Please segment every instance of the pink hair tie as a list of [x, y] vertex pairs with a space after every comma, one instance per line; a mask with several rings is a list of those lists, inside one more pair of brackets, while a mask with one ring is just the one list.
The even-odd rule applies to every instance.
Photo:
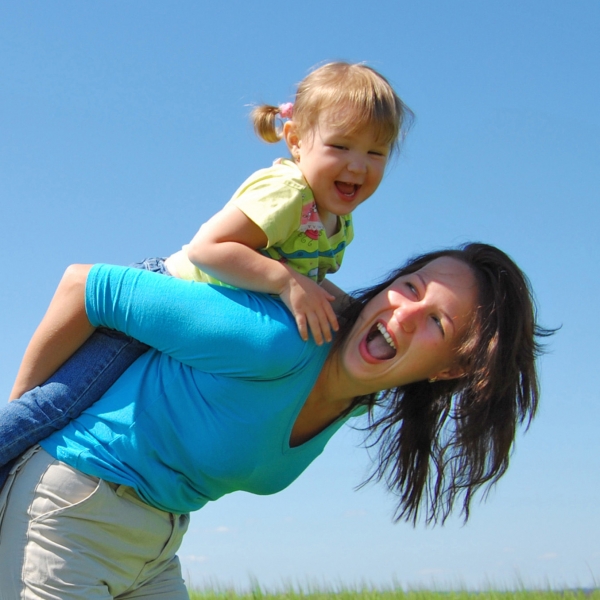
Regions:
[[293, 103], [289, 102], [287, 103], [281, 104], [279, 107], [279, 113], [282, 118], [284, 118], [291, 119], [293, 114]]

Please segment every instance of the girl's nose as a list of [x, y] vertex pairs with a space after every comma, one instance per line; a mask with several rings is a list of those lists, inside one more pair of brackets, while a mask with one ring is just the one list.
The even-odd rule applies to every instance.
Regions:
[[349, 162], [347, 167], [350, 172], [355, 173], [365, 173], [367, 169], [367, 165], [365, 160], [359, 157], [353, 157]]

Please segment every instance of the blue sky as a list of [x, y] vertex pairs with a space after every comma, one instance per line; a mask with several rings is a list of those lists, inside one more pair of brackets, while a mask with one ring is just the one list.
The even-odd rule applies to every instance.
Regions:
[[0, 297], [3, 331], [0, 341], [0, 392], [7, 396], [28, 338], [40, 319], [64, 268], [72, 262], [128, 263], [143, 257], [169, 254], [188, 241], [203, 221], [219, 209], [248, 174], [284, 154], [284, 147], [265, 145], [254, 136], [247, 117], [252, 103], [290, 101], [296, 84], [316, 64], [335, 59], [365, 61], [385, 74], [418, 117], [401, 155], [389, 169], [379, 191], [355, 213], [356, 237], [334, 282], [348, 289], [365, 286], [414, 253], [477, 239], [497, 245], [513, 256], [534, 283], [542, 324], [561, 328], [541, 361], [542, 399], [539, 415], [528, 433], [518, 439], [509, 471], [464, 527], [458, 517], [440, 528], [391, 524], [393, 501], [378, 485], [353, 491], [370, 466], [358, 433], [348, 430], [336, 437], [323, 456], [290, 489], [270, 498], [235, 493], [196, 514], [180, 554], [188, 577], [195, 584], [247, 585], [252, 576], [267, 586], [299, 584], [443, 587], [590, 586], [600, 581], [599, 446], [600, 396], [595, 378], [598, 367], [599, 224], [600, 94], [600, 3], [512, 0], [502, 2], [381, 0], [376, 2], [309, 0], [294, 4], [269, 1], [213, 3], [128, 0], [38, 2], [7, 0], [0, 5], [0, 245], [6, 271]]

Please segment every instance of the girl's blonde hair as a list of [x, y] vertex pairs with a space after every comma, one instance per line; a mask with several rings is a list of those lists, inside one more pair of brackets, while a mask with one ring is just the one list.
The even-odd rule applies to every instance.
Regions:
[[[392, 152], [397, 151], [403, 138], [413, 119], [413, 113], [402, 101], [385, 78], [375, 70], [363, 64], [351, 64], [344, 62], [333, 62], [324, 65], [311, 72], [298, 86], [294, 103], [292, 118], [298, 129], [299, 135], [305, 135], [318, 125], [320, 115], [326, 113], [327, 123], [334, 127], [343, 129], [352, 134], [367, 128], [371, 129], [377, 141], [384, 144], [389, 144]], [[282, 139], [282, 132], [278, 125], [278, 119], [282, 118], [280, 107], [269, 105], [261, 105], [252, 109], [251, 118], [256, 134], [266, 142], [275, 143]]]

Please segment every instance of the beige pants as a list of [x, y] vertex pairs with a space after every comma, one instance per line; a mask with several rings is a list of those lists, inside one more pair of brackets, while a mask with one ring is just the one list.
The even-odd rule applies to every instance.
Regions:
[[158, 510], [141, 501], [131, 488], [115, 485], [84, 474], [53, 458], [37, 446], [24, 455], [14, 469], [0, 494], [0, 600], [142, 600], [189, 600], [176, 553], [189, 522], [188, 515], [176, 515]]

